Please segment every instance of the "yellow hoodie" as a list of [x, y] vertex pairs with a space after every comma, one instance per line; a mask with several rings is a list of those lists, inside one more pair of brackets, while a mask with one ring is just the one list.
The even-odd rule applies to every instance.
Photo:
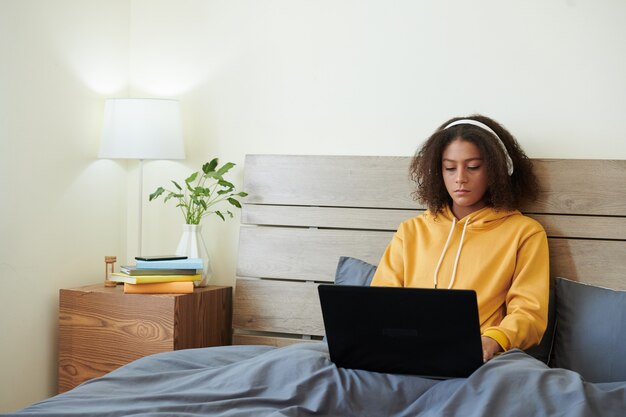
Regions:
[[525, 349], [539, 343], [546, 329], [549, 291], [549, 257], [546, 233], [539, 223], [517, 211], [497, 211], [489, 207], [485, 207], [457, 221], [449, 207], [435, 217], [428, 210], [422, 215], [403, 221], [383, 255], [371, 285], [382, 286], [466, 289], [474, 289], [477, 294], [481, 333], [495, 340], [506, 350], [517, 347]]

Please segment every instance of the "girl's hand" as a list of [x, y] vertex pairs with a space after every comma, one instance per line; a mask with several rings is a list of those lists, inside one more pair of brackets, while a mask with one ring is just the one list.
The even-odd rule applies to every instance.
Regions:
[[501, 347], [495, 340], [488, 337], [483, 336], [481, 337], [483, 353], [483, 358], [484, 362], [486, 362], [493, 358], [495, 354], [502, 351]]

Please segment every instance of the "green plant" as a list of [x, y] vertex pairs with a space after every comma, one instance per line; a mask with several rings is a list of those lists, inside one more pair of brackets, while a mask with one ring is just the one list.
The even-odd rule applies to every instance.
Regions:
[[224, 212], [217, 210], [208, 210], [213, 206], [221, 202], [226, 201], [231, 205], [241, 209], [241, 205], [237, 197], [247, 197], [247, 192], [237, 192], [234, 185], [222, 177], [236, 164], [229, 162], [219, 167], [218, 157], [208, 162], [203, 165], [201, 171], [194, 172], [185, 181], [185, 186], [181, 187], [176, 181], [171, 181], [176, 188], [174, 191], [159, 186], [149, 197], [149, 201], [155, 200], [165, 192], [164, 203], [171, 199], [175, 199], [183, 214], [186, 224], [199, 224], [202, 218], [213, 213], [225, 221], [225, 214], [232, 218], [234, 214], [228, 210]]

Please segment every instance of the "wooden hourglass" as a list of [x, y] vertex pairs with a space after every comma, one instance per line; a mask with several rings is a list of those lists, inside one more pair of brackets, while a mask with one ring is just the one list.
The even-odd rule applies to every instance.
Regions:
[[114, 271], [114, 265], [116, 261], [116, 256], [106, 256], [104, 257], [105, 265], [105, 287], [114, 287], [118, 284], [116, 282], [111, 280], [110, 277], [110, 273], [112, 274]]

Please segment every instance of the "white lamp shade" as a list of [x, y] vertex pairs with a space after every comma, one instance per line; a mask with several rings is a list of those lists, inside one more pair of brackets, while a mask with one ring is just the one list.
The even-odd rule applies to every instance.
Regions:
[[104, 122], [101, 145], [99, 154], [99, 158], [122, 159], [185, 159], [179, 101], [175, 100], [161, 99], [126, 98], [106, 99]]

